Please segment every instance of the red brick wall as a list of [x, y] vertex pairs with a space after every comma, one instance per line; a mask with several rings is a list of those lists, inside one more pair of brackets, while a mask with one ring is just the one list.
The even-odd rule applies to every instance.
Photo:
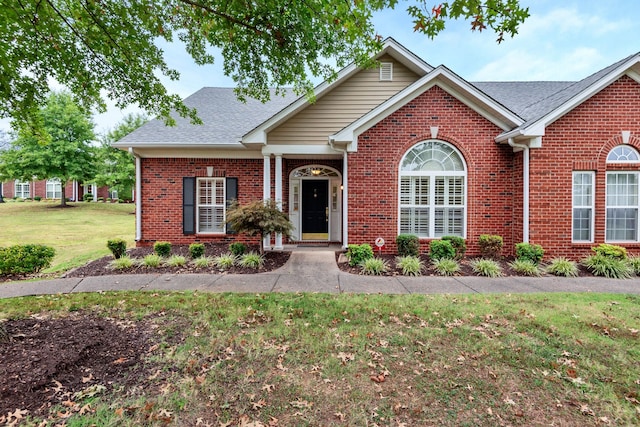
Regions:
[[[381, 236], [387, 243], [385, 248], [388, 253], [396, 252], [395, 239], [398, 233], [398, 172], [401, 159], [414, 144], [431, 138], [430, 126], [439, 126], [438, 139], [450, 143], [462, 153], [467, 167], [467, 238], [468, 254], [473, 255], [478, 253], [477, 241], [480, 234], [497, 234], [503, 236], [506, 254], [513, 250], [514, 240], [513, 226], [514, 218], [514, 178], [513, 155], [511, 147], [496, 144], [494, 139], [502, 130], [438, 87], [433, 87], [361, 135], [358, 141], [358, 153], [349, 153], [349, 243], [373, 243], [376, 237]], [[428, 250], [428, 240], [422, 241], [422, 250]]]
[[229, 159], [177, 159], [163, 158], [157, 159], [145, 158], [141, 160], [142, 185], [142, 222], [141, 239], [137, 245], [150, 245], [157, 241], [169, 241], [175, 244], [189, 244], [195, 242], [223, 242], [244, 241], [250, 243], [258, 243], [259, 239], [235, 235], [184, 235], [182, 231], [182, 205], [183, 177], [206, 177], [206, 166], [214, 166], [214, 176], [238, 177], [238, 198], [241, 203], [262, 198], [263, 160]]
[[[629, 144], [640, 151], [640, 84], [624, 76], [552, 124], [547, 127], [541, 149], [531, 149], [531, 232], [530, 241], [544, 246], [547, 255], [564, 256], [579, 259], [591, 254], [591, 246], [605, 241], [605, 194], [606, 170], [639, 170], [639, 166], [623, 167], [605, 164], [607, 155], [612, 148], [622, 143], [621, 131], [632, 131]], [[595, 171], [596, 184], [595, 203], [595, 244], [572, 244], [572, 173], [574, 171]], [[624, 244], [632, 254], [640, 252], [640, 244]]]

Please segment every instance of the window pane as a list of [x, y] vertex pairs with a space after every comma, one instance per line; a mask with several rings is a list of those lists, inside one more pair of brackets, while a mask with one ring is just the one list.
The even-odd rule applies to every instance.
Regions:
[[592, 193], [593, 189], [592, 180], [592, 173], [575, 173], [573, 181], [573, 206], [592, 206], [592, 199], [593, 195]]
[[434, 212], [434, 237], [440, 237], [450, 235], [463, 236], [463, 209], [459, 208], [436, 208]]
[[225, 233], [225, 205], [224, 182], [224, 178], [203, 178], [198, 180], [197, 193], [197, 198], [198, 232], [203, 233]]
[[607, 208], [606, 233], [606, 239], [614, 241], [635, 241], [637, 238], [637, 226], [638, 208]]
[[419, 205], [429, 205], [429, 178], [416, 177], [418, 178], [414, 178], [415, 186], [415, 195], [414, 204]]
[[224, 209], [219, 207], [198, 207], [199, 217], [199, 232], [206, 233], [214, 233], [224, 232]]
[[638, 185], [637, 174], [633, 173], [612, 173], [607, 175], [607, 195], [606, 199], [608, 207], [613, 206], [634, 206], [638, 204]]
[[414, 234], [420, 237], [429, 237], [429, 208], [401, 208], [400, 215], [400, 232], [405, 233]]
[[640, 157], [637, 151], [632, 147], [624, 145], [620, 145], [612, 149], [609, 153], [607, 157], [607, 162], [636, 162], [640, 161]]
[[573, 241], [591, 241], [592, 239], [591, 233], [592, 215], [592, 208], [573, 208]]

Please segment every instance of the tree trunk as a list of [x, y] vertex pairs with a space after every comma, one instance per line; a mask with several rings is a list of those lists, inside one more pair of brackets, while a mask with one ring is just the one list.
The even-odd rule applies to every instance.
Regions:
[[62, 207], [66, 207], [67, 206], [66, 201], [66, 191], [65, 186], [66, 188], [66, 182], [62, 182], [61, 180], [61, 202], [60, 206]]

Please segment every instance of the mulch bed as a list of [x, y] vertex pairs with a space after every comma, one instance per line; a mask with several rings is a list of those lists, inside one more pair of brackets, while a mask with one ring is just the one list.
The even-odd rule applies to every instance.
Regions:
[[0, 323], [0, 419], [2, 425], [28, 415], [46, 417], [52, 407], [58, 405], [70, 413], [80, 411], [81, 407], [74, 407], [81, 394], [95, 393], [99, 394], [113, 390], [117, 385], [139, 384], [146, 379], [150, 368], [144, 366], [142, 360], [152, 347], [152, 328], [145, 321], [123, 323], [113, 319], [97, 317], [89, 313], [76, 312], [61, 318], [50, 318], [42, 316], [33, 316], [29, 318], [8, 320]]
[[[188, 262], [183, 267], [169, 267], [163, 266], [155, 268], [137, 265], [123, 270], [113, 269], [110, 264], [114, 257], [109, 256], [90, 262], [85, 265], [67, 272], [64, 277], [84, 277], [120, 274], [182, 274], [189, 273], [212, 274], [228, 273], [239, 274], [252, 274], [272, 271], [284, 265], [290, 256], [290, 252], [265, 252], [264, 256], [265, 260], [264, 265], [258, 269], [235, 266], [225, 270], [221, 270], [215, 267], [197, 268], [191, 265], [190, 260], [188, 245], [172, 245], [171, 254], [185, 256]], [[205, 244], [205, 256], [214, 257], [228, 252], [228, 245]], [[147, 255], [153, 253], [153, 247], [141, 247], [127, 250], [129, 257], [141, 260]], [[258, 247], [249, 247], [248, 251], [260, 252]]]

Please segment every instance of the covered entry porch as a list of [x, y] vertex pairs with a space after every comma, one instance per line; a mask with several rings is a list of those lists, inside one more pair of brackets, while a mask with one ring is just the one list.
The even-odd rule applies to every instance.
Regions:
[[[263, 148], [263, 193], [264, 199], [272, 199], [276, 201], [281, 210], [287, 213], [294, 227], [288, 240], [279, 235], [265, 237], [264, 247], [282, 251], [285, 244], [294, 245], [324, 243], [339, 243], [344, 245], [346, 241], [346, 213], [347, 187], [345, 178], [347, 165], [346, 153], [334, 150], [329, 147], [319, 147], [315, 150], [304, 147], [310, 152], [304, 155], [285, 151], [270, 153], [275, 147], [269, 146]], [[319, 148], [322, 152], [315, 153]]]

